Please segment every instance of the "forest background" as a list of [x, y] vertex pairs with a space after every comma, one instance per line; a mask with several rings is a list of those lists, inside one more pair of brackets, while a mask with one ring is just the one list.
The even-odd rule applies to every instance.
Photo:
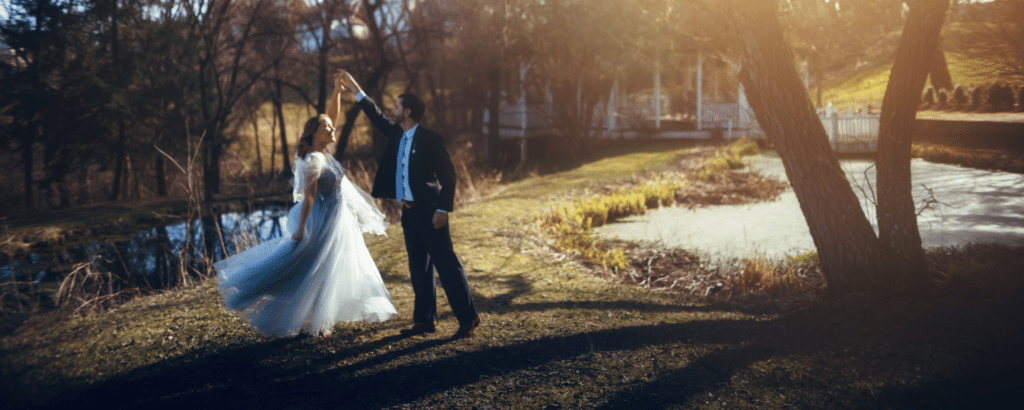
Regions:
[[[708, 65], [739, 68], [739, 52], [731, 19], [711, 2], [639, 1], [628, 7], [609, 1], [474, 0], [470, 1], [94, 0], [12, 0], [4, 2], [0, 23], [0, 158], [8, 170], [0, 178], [0, 215], [10, 217], [106, 202], [184, 197], [187, 184], [170, 160], [183, 164], [194, 155], [202, 198], [281, 192], [280, 182], [290, 176], [294, 141], [305, 118], [324, 111], [334, 69], [351, 70], [378, 102], [408, 90], [424, 96], [430, 108], [426, 122], [444, 134], [456, 151], [466, 151], [469, 164], [492, 170], [514, 163], [500, 148], [496, 115], [502, 103], [514, 103], [524, 91], [531, 100], [549, 95], [555, 107], [551, 120], [561, 132], [562, 167], [575, 165], [595, 152], [597, 134], [588, 125], [598, 121], [616, 78], [638, 93], [649, 90], [655, 65], [670, 74], [701, 56]], [[834, 100], [858, 108], [880, 105], [886, 68], [891, 65], [907, 10], [905, 2], [792, 0], [779, 2], [779, 13], [798, 62], [805, 69], [817, 105]], [[954, 1], [930, 78], [937, 88], [952, 88], [952, 82], [1020, 81], [1023, 57], [1014, 16], [1023, 13], [1019, 1], [976, 2]], [[363, 125], [354, 106], [347, 105], [336, 157], [367, 163], [382, 149], [382, 138]], [[951, 78], [946, 55], [966, 78]], [[831, 92], [840, 85], [853, 100]], [[735, 101], [735, 92], [722, 97]]]

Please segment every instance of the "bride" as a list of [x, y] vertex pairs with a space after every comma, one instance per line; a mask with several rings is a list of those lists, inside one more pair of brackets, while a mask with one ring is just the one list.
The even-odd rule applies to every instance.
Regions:
[[336, 81], [334, 97], [328, 107], [329, 115], [318, 115], [308, 120], [296, 148], [295, 173], [293, 196], [297, 204], [289, 211], [286, 225], [288, 234], [235, 255], [214, 264], [226, 309], [240, 311], [254, 328], [263, 334], [280, 337], [298, 335], [301, 331], [329, 337], [336, 323], [346, 321], [380, 322], [393, 318], [397, 313], [391, 302], [389, 293], [364, 243], [362, 232], [385, 235], [386, 221], [368, 194], [357, 187], [346, 177], [344, 169], [327, 151], [336, 141], [332, 119], [337, 117], [340, 86]]

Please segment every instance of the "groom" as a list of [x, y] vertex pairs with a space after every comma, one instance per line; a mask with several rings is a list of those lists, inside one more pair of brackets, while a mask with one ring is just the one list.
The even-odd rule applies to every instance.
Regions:
[[358, 104], [370, 120], [389, 140], [379, 164], [371, 195], [378, 198], [394, 198], [402, 203], [401, 223], [404, 233], [409, 262], [411, 282], [415, 296], [412, 328], [400, 330], [404, 337], [436, 332], [437, 315], [434, 273], [435, 267], [452, 309], [461, 326], [451, 340], [471, 338], [481, 321], [475, 309], [465, 270], [454, 251], [449, 231], [448, 215], [453, 209], [456, 180], [455, 170], [440, 134], [419, 125], [425, 110], [424, 102], [412, 93], [402, 94], [397, 98], [389, 116], [385, 116], [377, 105], [367, 97], [353, 77], [347, 72], [342, 72], [340, 80], [346, 91], [354, 95]]

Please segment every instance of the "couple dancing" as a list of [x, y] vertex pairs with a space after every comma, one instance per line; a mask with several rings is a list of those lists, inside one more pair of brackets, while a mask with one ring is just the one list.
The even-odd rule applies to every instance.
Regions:
[[350, 74], [341, 69], [335, 76], [335, 89], [326, 113], [308, 119], [296, 148], [294, 198], [298, 203], [288, 213], [287, 236], [257, 246], [214, 264], [226, 308], [242, 312], [252, 326], [264, 334], [281, 337], [305, 333], [329, 336], [337, 323], [355, 321], [380, 322], [398, 315], [381, 277], [365, 245], [362, 232], [384, 235], [387, 224], [370, 196], [350, 182], [341, 166], [328, 151], [336, 141], [334, 122], [340, 114], [339, 100], [343, 95], [353, 98], [371, 121], [389, 140], [374, 180], [372, 197], [393, 199], [402, 203], [401, 220], [409, 262], [411, 282], [415, 297], [412, 327], [400, 331], [404, 337], [436, 332], [437, 318], [434, 272], [435, 268], [460, 327], [450, 339], [470, 338], [481, 321], [475, 309], [464, 268], [454, 252], [448, 226], [448, 213], [453, 210], [456, 175], [441, 135], [418, 124], [426, 108], [416, 94], [399, 95], [389, 116], [368, 98]]

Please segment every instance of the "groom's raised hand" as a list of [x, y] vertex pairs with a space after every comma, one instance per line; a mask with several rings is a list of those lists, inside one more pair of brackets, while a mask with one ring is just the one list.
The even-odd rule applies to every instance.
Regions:
[[354, 97], [356, 95], [362, 91], [362, 90], [351, 74], [344, 70], [339, 70], [335, 75], [338, 86], [340, 86], [343, 91]]

